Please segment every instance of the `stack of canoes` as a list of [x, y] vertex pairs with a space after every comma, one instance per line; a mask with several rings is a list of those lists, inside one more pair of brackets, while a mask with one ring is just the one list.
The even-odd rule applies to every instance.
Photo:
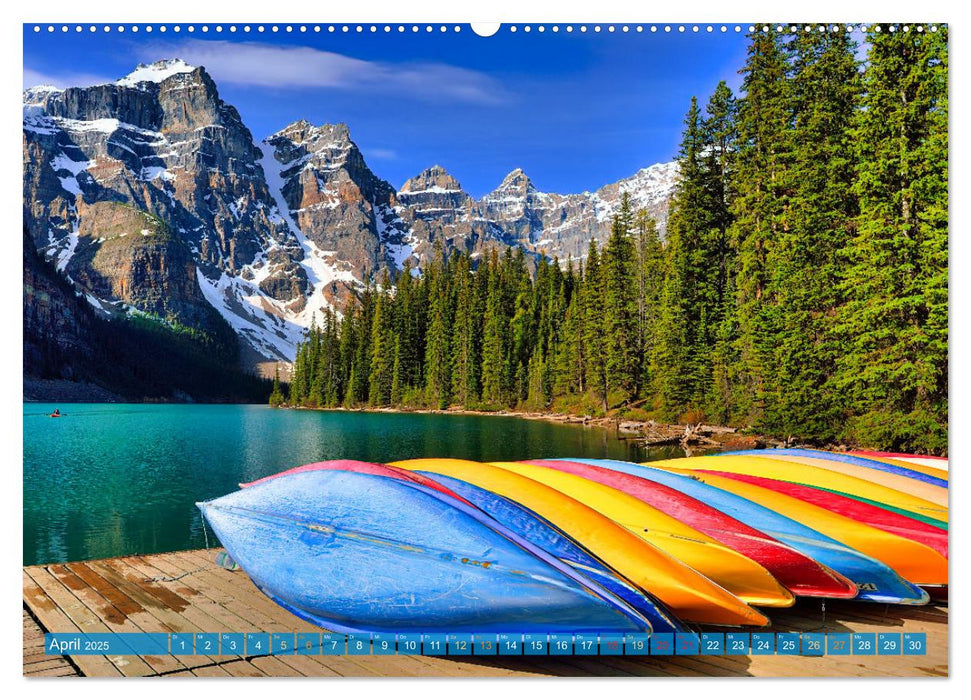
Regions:
[[791, 606], [798, 596], [917, 606], [946, 596], [948, 580], [948, 476], [946, 460], [885, 453], [838, 453], [801, 449], [774, 449], [642, 463], [595, 459], [482, 463], [455, 459], [414, 459], [384, 465], [345, 460], [309, 464], [244, 485], [235, 493], [200, 504], [205, 517], [233, 558], [265, 594], [295, 614], [328, 629], [343, 632], [668, 632], [686, 629], [685, 625], [764, 626], [772, 609]]

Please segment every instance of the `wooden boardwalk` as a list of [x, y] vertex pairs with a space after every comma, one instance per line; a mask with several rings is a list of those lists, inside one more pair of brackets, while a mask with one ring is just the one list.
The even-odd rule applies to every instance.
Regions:
[[775, 632], [926, 632], [928, 654], [919, 656], [828, 656], [820, 658], [789, 656], [608, 657], [521, 657], [329, 656], [76, 656], [68, 658], [44, 655], [43, 632], [316, 632], [321, 630], [283, 610], [260, 593], [242, 571], [230, 572], [212, 563], [215, 551], [198, 550], [23, 568], [24, 633], [23, 672], [25, 676], [305, 676], [318, 677], [407, 676], [440, 677], [485, 676], [757, 676], [771, 677], [868, 676], [886, 677], [947, 676], [948, 672], [948, 615], [947, 606], [909, 607], [829, 601], [824, 623], [819, 601], [799, 602], [795, 608], [770, 612]]

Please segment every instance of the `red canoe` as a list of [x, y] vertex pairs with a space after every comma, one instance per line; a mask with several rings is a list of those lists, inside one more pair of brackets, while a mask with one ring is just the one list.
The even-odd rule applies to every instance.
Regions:
[[760, 531], [745, 524], [700, 501], [667, 486], [631, 475], [592, 465], [565, 461], [529, 460], [528, 463], [546, 467], [573, 474], [622, 491], [700, 531], [760, 564], [795, 595], [834, 598], [854, 598], [858, 592], [855, 584], [834, 571]]
[[890, 533], [921, 543], [934, 549], [944, 557], [948, 558], [948, 532], [932, 525], [871, 504], [830, 492], [803, 485], [761, 477], [725, 472], [712, 471], [713, 474], [752, 484], [790, 496]]

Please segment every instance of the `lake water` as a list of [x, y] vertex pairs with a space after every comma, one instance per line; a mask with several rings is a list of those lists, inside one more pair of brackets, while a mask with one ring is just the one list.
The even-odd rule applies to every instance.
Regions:
[[49, 419], [53, 405], [23, 404], [24, 475], [24, 565], [48, 563], [205, 547], [206, 536], [196, 502], [233, 492], [239, 484], [313, 461], [342, 458], [379, 462], [422, 457], [454, 457], [484, 461], [555, 457], [604, 457], [638, 460], [681, 455], [678, 449], [646, 451], [604, 429], [496, 416], [279, 410], [263, 406], [217, 405], [75, 404], [60, 406], [63, 418]]

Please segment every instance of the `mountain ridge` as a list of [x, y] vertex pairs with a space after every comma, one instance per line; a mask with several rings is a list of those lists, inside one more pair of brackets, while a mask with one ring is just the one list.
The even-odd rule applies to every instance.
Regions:
[[385, 269], [394, 277], [408, 266], [418, 275], [437, 249], [459, 250], [477, 258], [494, 248], [519, 246], [532, 256], [583, 259], [590, 239], [605, 240], [622, 192], [657, 219], [662, 233], [677, 174], [677, 163], [656, 164], [594, 191], [564, 195], [538, 191], [521, 167], [513, 168], [493, 191], [477, 199], [463, 190], [459, 180], [439, 164], [428, 167], [396, 188], [371, 170], [345, 123], [315, 125], [302, 118], [257, 141], [233, 106], [221, 100], [216, 83], [203, 68], [174, 59], [141, 65], [114, 83], [82, 88], [35, 87], [24, 90], [24, 225], [33, 244], [101, 314], [153, 313], [174, 324], [205, 325], [199, 302], [212, 306], [237, 334], [254, 368], [289, 361], [305, 330], [327, 309], [338, 309]]

